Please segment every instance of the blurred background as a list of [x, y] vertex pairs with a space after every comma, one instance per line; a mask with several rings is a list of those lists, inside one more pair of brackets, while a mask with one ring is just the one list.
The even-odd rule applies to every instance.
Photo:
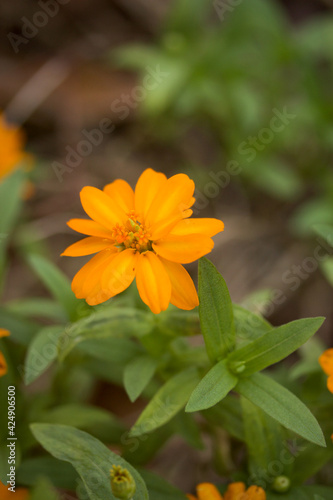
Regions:
[[[147, 166], [170, 175], [184, 171], [196, 181], [195, 217], [216, 217], [225, 221], [225, 232], [216, 237], [215, 249], [210, 256], [227, 281], [233, 300], [262, 311], [275, 326], [305, 316], [324, 315], [327, 320], [322, 330], [325, 343], [332, 347], [333, 229], [333, 22], [333, 0], [102, 0], [4, 0], [0, 6], [2, 41], [0, 52], [0, 105], [10, 120], [24, 127], [28, 149], [37, 159], [32, 175], [34, 190], [26, 203], [25, 224], [16, 233], [17, 246], [42, 246], [70, 278], [81, 267], [85, 259], [59, 258], [61, 251], [79, 238], [65, 225], [69, 218], [84, 215], [79, 200], [79, 190], [86, 185], [101, 187], [117, 178], [124, 178], [133, 185]], [[47, 294], [13, 248], [11, 257], [12, 263], [6, 290], [7, 299]], [[196, 268], [194, 264], [188, 268], [195, 277]], [[175, 459], [169, 454], [170, 466]]]

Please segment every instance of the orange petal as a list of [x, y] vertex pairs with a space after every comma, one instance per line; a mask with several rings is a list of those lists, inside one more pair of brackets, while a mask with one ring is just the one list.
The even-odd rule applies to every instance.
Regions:
[[142, 173], [137, 182], [135, 190], [135, 211], [141, 216], [145, 217], [152, 203], [155, 198], [157, 193], [162, 186], [166, 183], [167, 179], [163, 173], [157, 172], [149, 168]]
[[204, 234], [211, 237], [224, 230], [224, 223], [218, 219], [212, 218], [193, 218], [191, 219], [184, 219], [178, 222], [173, 228], [170, 234], [180, 235], [195, 234]]
[[125, 181], [121, 179], [118, 179], [113, 182], [107, 185], [102, 190], [123, 209], [126, 214], [134, 209], [134, 192], [131, 186]]
[[186, 496], [188, 500], [196, 500], [198, 499], [194, 496], [190, 494], [187, 494]]
[[333, 348], [326, 350], [319, 358], [319, 362], [324, 372], [328, 375], [333, 375]]
[[181, 264], [172, 262], [162, 258], [160, 258], [169, 276], [171, 282], [172, 290], [170, 302], [178, 308], [186, 310], [190, 310], [199, 305], [198, 295], [192, 279], [186, 269]]
[[[151, 237], [152, 240], [156, 240], [160, 239], [169, 235], [172, 230], [180, 221], [184, 216], [185, 211], [182, 213], [175, 213], [162, 221], [160, 221], [158, 225], [153, 229], [150, 229]], [[189, 213], [191, 214], [185, 216], [189, 216], [193, 213]]]
[[100, 252], [88, 261], [78, 272], [74, 277], [72, 283], [72, 289], [78, 299], [86, 298], [95, 288], [101, 280], [101, 277], [106, 265], [117, 255], [118, 251], [117, 247], [110, 247]]
[[94, 187], [87, 186], [82, 189], [80, 194], [82, 206], [89, 217], [106, 228], [111, 229], [118, 223], [121, 224], [125, 223], [127, 219], [125, 212], [120, 208], [118, 204], [102, 191]]
[[148, 251], [139, 255], [137, 263], [137, 269], [136, 280], [138, 291], [143, 302], [149, 306], [153, 313], [157, 314], [164, 310], [166, 310], [169, 304], [171, 296], [171, 283], [168, 275], [160, 259], [152, 252]]
[[241, 482], [230, 483], [225, 494], [224, 495], [224, 500], [241, 500], [246, 489], [245, 484]]
[[28, 500], [30, 496], [29, 493], [28, 489], [24, 488], [17, 488], [16, 487], [14, 495], [12, 491], [8, 490], [8, 485], [4, 485], [1, 481], [0, 484], [0, 496], [1, 500], [13, 500], [11, 499], [18, 500]]
[[254, 485], [250, 487], [249, 487], [247, 491], [240, 497], [240, 500], [266, 500], [266, 494], [264, 490], [260, 487]]
[[108, 239], [104, 239], [96, 237], [90, 236], [79, 241], [67, 247], [65, 251], [60, 255], [65, 256], [70, 256], [75, 257], [89, 255], [99, 252], [109, 247], [114, 245], [112, 241]]
[[7, 372], [7, 364], [2, 352], [0, 350], [0, 377], [5, 375]]
[[0, 328], [0, 338], [2, 337], [6, 337], [10, 335], [10, 331], [6, 329]]
[[196, 198], [192, 196], [189, 202], [188, 207], [192, 207], [196, 200]]
[[327, 386], [330, 392], [333, 393], [333, 375], [329, 376], [329, 377], [327, 381]]
[[197, 490], [198, 500], [223, 500], [222, 496], [214, 485], [210, 483], [202, 483], [197, 486]]
[[160, 188], [146, 215], [145, 223], [149, 226], [154, 240], [160, 237], [155, 234], [158, 230], [160, 225], [169, 219], [173, 219], [177, 215], [180, 221], [182, 219], [184, 210], [187, 210], [195, 188], [194, 182], [185, 174], [177, 174], [168, 179]]
[[184, 263], [189, 263], [196, 260], [210, 252], [214, 246], [214, 243], [212, 239], [205, 235], [190, 234], [185, 236], [173, 235], [169, 235], [165, 238], [157, 241], [152, 245], [156, 253], [162, 257], [173, 262]]
[[135, 276], [138, 253], [132, 249], [126, 249], [117, 254], [115, 257], [104, 270], [101, 281], [102, 288], [113, 296], [122, 292], [131, 284]]
[[72, 229], [78, 232], [86, 235], [99, 237], [104, 238], [112, 238], [112, 232], [108, 230], [101, 225], [92, 220], [88, 219], [83, 219], [75, 218], [77, 219], [72, 219], [67, 222], [67, 225]]

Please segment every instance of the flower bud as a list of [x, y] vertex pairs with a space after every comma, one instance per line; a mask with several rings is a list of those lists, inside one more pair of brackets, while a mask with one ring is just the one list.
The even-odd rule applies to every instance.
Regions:
[[136, 484], [134, 479], [128, 470], [114, 464], [110, 472], [111, 480], [111, 488], [114, 495], [117, 499], [124, 500], [132, 500], [133, 497], [136, 490]]
[[291, 486], [291, 482], [289, 478], [285, 476], [277, 476], [274, 480], [274, 481], [272, 486], [273, 490], [279, 493], [283, 493], [287, 492], [290, 488]]

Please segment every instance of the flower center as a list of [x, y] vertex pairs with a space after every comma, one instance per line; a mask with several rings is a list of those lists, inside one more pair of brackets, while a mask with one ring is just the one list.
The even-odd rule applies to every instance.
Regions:
[[117, 247], [122, 250], [129, 248], [137, 249], [140, 252], [144, 252], [152, 249], [151, 240], [150, 242], [151, 235], [147, 229], [144, 226], [135, 212], [131, 211], [132, 212], [127, 213], [128, 219], [124, 225], [116, 224], [112, 231], [112, 235], [115, 240]]

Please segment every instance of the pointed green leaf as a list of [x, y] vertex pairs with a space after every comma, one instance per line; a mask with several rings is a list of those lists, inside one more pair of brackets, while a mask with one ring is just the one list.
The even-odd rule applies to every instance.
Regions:
[[204, 410], [213, 406], [222, 400], [236, 385], [239, 379], [229, 371], [226, 364], [226, 360], [222, 360], [213, 367], [210, 370], [200, 382], [192, 393], [190, 398], [186, 407], [186, 411], [189, 412]]
[[243, 345], [259, 338], [269, 331], [273, 329], [273, 327], [263, 317], [248, 310], [238, 305], [234, 304], [233, 305], [234, 318], [237, 342]]
[[143, 355], [135, 358], [126, 365], [124, 373], [124, 386], [127, 393], [131, 401], [133, 402], [139, 397], [154, 375], [156, 370], [157, 364], [156, 360], [147, 355]]
[[150, 432], [166, 423], [182, 409], [186, 404], [192, 391], [197, 384], [199, 380], [198, 374], [196, 368], [190, 368], [179, 373], [171, 378], [162, 386], [149, 403], [142, 413], [132, 429], [130, 435], [136, 436]]
[[[138, 336], [147, 334], [152, 329], [151, 315], [133, 308], [115, 308], [106, 306], [87, 317], [83, 318], [69, 326], [65, 329], [59, 339], [58, 347], [59, 351], [59, 358], [62, 362], [73, 348], [81, 344], [83, 349], [87, 346], [89, 352], [102, 355], [105, 348], [102, 344], [102, 340], [111, 341], [115, 339], [129, 342], [128, 338], [131, 336]], [[137, 347], [136, 352], [140, 351], [140, 347], [133, 344], [133, 349]], [[96, 338], [100, 340], [100, 345], [96, 342]], [[124, 363], [128, 362], [128, 357]], [[113, 348], [117, 347], [113, 344]], [[125, 356], [128, 353], [124, 352]]]
[[22, 197], [23, 189], [26, 177], [23, 170], [16, 170], [13, 174], [8, 176], [1, 180], [0, 187], [0, 215], [1, 213], [0, 222], [0, 275], [1, 277], [4, 270], [6, 249], [10, 239], [10, 234], [12, 231], [16, 221], [23, 201]]
[[233, 352], [228, 358], [229, 367], [236, 363], [245, 362], [245, 368], [242, 372], [242, 376], [247, 376], [255, 372], [260, 371], [271, 365], [280, 361], [288, 356], [308, 340], [317, 331], [325, 319], [320, 317], [318, 318], [310, 318], [298, 320], [269, 331], [264, 335], [258, 339]]
[[44, 327], [40, 330], [33, 339], [28, 348], [23, 371], [24, 373], [24, 381], [27, 385], [31, 383], [47, 369], [57, 357], [57, 344], [59, 337], [63, 330], [63, 327], [58, 325]]
[[[274, 477], [282, 475], [289, 476], [289, 468], [294, 459], [286, 444], [286, 432], [277, 421], [273, 419], [257, 406], [244, 397], [240, 397], [241, 401], [246, 445], [248, 454], [249, 471], [251, 476], [251, 480], [256, 484], [261, 484], [262, 480], [267, 480], [267, 465], [276, 461], [281, 462], [281, 466], [275, 473], [273, 469], [269, 475], [269, 481], [273, 483]], [[282, 455], [284, 459], [282, 463], [281, 459]]]
[[228, 289], [226, 283], [221, 275], [209, 260], [202, 258], [199, 262], [199, 301], [200, 299], [199, 311], [201, 327], [205, 342], [208, 355], [212, 362], [216, 362], [232, 351], [235, 345], [235, 330], [233, 314], [233, 308]]
[[321, 446], [326, 446], [325, 439], [321, 429], [316, 419], [307, 407], [292, 393], [276, 382], [272, 379], [260, 373], [256, 373], [247, 378], [239, 380], [235, 390], [239, 393], [279, 422], [284, 426], [308, 440]]
[[136, 482], [136, 491], [132, 500], [146, 500], [149, 498], [145, 483], [135, 469], [118, 455], [109, 450], [105, 445], [95, 438], [84, 432], [69, 426], [62, 425], [40, 424], [31, 424], [31, 430], [35, 437], [48, 452], [56, 458], [71, 463], [80, 476], [88, 494], [91, 500], [114, 500], [115, 498], [111, 491], [110, 478], [110, 470], [113, 465], [118, 465], [129, 470]]
[[62, 307], [69, 320], [75, 320], [80, 303], [72, 291], [70, 282], [66, 276], [52, 263], [44, 257], [38, 254], [34, 254], [30, 253], [27, 257], [28, 262], [36, 274]]

